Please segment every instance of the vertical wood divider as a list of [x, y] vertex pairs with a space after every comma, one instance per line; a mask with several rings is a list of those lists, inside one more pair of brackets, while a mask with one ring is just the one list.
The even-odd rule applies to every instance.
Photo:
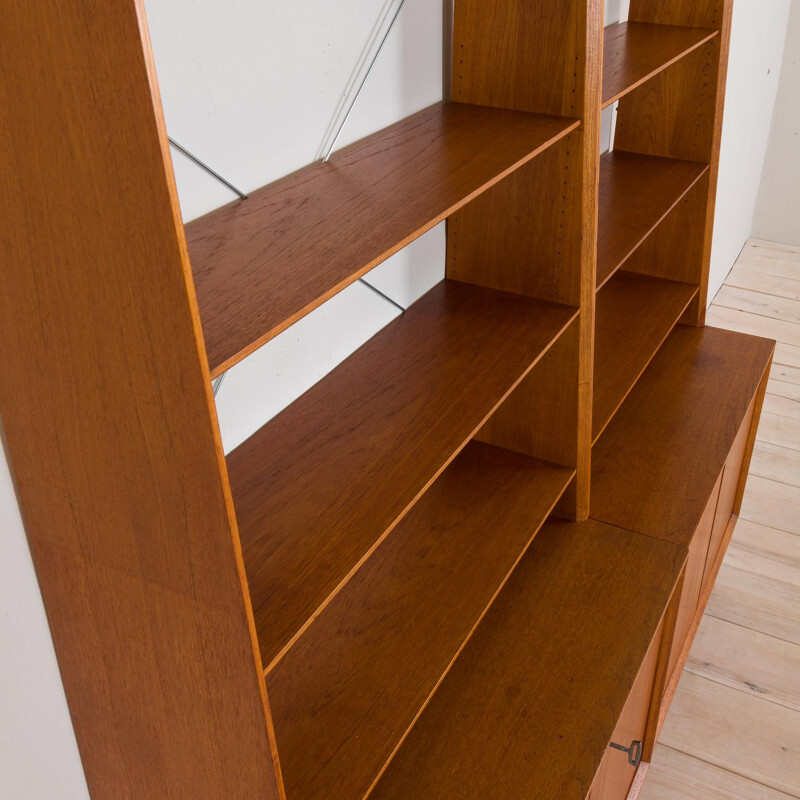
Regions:
[[[559, 362], [532, 372], [480, 433], [482, 440], [542, 458], [565, 452], [561, 463], [577, 469], [576, 479], [557, 510], [565, 517], [584, 520], [589, 512], [592, 385], [603, 24], [603, 0], [583, 0], [577, 3], [554, 3], [549, 0], [502, 0], [488, 5], [478, 0], [455, 0], [452, 77], [453, 101], [582, 119], [581, 127], [454, 215], [448, 222], [447, 277], [580, 307], [579, 332], [575, 346], [553, 351]], [[571, 413], [540, 402], [541, 393], [553, 395], [566, 383], [575, 387]], [[538, 425], [539, 431], [524, 430]]]
[[[705, 324], [714, 218], [719, 168], [719, 157], [730, 40], [733, 0], [631, 0], [629, 20], [639, 22], [700, 27], [720, 30], [718, 36], [620, 101], [617, 123], [616, 145], [618, 149], [654, 155], [700, 161], [710, 164], [705, 201], [697, 213], [704, 215], [701, 262], [698, 269], [700, 291], [680, 322], [699, 326]], [[669, 248], [660, 248], [659, 253], [663, 271], [668, 269], [664, 260], [670, 258]]]
[[271, 721], [213, 399], [142, 0], [98, 3], [78, 0], [7, 0], [0, 15], [0, 101], [9, 112], [0, 116], [0, 209], [5, 230], [0, 242], [4, 284], [0, 297], [0, 329], [4, 371], [0, 399], [4, 438], [88, 784], [92, 798], [283, 797]]

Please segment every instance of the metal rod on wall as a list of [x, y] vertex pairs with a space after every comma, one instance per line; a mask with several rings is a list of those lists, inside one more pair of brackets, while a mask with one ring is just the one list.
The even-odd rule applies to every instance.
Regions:
[[169, 143], [190, 160], [232, 191], [242, 199], [248, 199], [248, 195], [243, 192], [202, 161], [196, 156], [170, 137], [168, 137]]
[[367, 80], [398, 18], [406, 0], [401, 1], [378, 48], [375, 53], [354, 97], [326, 155], [323, 159], [323, 164], [328, 161], [345, 126]]

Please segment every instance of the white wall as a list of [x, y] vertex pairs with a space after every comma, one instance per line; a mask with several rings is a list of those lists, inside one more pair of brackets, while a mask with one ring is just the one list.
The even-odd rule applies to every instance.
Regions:
[[800, 2], [794, 1], [790, 17], [777, 100], [753, 226], [753, 235], [759, 238], [794, 245], [800, 245]]
[[[168, 132], [176, 140], [241, 189], [248, 192], [321, 157], [328, 147], [371, 57], [399, 5], [399, 0], [350, 0], [334, 3], [305, 0], [286, 3], [281, 0], [198, 0], [194, 2], [146, 1]], [[228, 372], [218, 395], [218, 411], [225, 450], [235, 447], [396, 316], [400, 312], [362, 285], [354, 284]], [[442, 0], [407, 0], [339, 141], [337, 149], [440, 100], [443, 92], [443, 6]], [[365, 277], [402, 305], [409, 305], [444, 276], [444, 226], [440, 225]], [[234, 198], [231, 193], [176, 151], [172, 153], [184, 219], [189, 220]]]
[[[242, 189], [251, 190], [320, 157], [365, 60], [399, 0], [339, 0], [334, 4], [317, 0], [146, 0], [169, 134]], [[36, 580], [4, 460], [0, 473], [0, 800], [82, 800], [87, 796]], [[749, 232], [777, 78], [789, 0], [736, 0], [730, 83], [725, 124], [712, 287], [720, 283]], [[396, 315], [395, 309], [360, 285], [353, 285], [233, 369], [220, 389], [218, 405], [226, 449], [234, 447]], [[408, 0], [339, 145], [349, 142], [442, 98], [443, 14], [448, 0]], [[371, 273], [375, 284], [405, 305], [412, 302], [444, 274], [444, 237], [441, 225]], [[184, 218], [188, 220], [233, 199], [231, 193], [177, 153], [173, 156]], [[626, 16], [628, 0], [607, 0], [607, 23]]]
[[88, 794], [38, 586], [4, 451], [0, 448], [0, 800], [84, 800]]
[[777, 91], [791, 0], [735, 0], [734, 7], [728, 80], [720, 159], [720, 168], [708, 298], [710, 304], [734, 263], [746, 241], [751, 235], [754, 213]]

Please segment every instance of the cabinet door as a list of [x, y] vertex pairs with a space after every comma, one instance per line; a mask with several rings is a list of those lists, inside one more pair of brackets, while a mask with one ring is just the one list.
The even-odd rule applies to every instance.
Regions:
[[[612, 735], [611, 742], [629, 748], [634, 742], [638, 742], [640, 749], [644, 741], [662, 634], [663, 620], [658, 628]], [[605, 754], [586, 800], [625, 800], [636, 773], [636, 767], [630, 764], [628, 754], [616, 748], [609, 746]]]
[[703, 584], [704, 574], [720, 489], [724, 473], [719, 477], [690, 544], [685, 575], [675, 627], [667, 674], [671, 676], [680, 652], [694, 618]]
[[726, 462], [723, 474], [718, 505], [708, 550], [703, 576], [703, 587], [709, 581], [711, 572], [734, 509], [734, 504], [740, 480], [745, 453], [753, 420], [753, 413], [756, 400], [754, 399], [736, 438]]

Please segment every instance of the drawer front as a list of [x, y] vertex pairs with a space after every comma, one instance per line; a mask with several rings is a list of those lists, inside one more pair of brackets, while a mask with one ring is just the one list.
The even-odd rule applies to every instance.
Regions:
[[[663, 620], [657, 630], [610, 741], [628, 748], [635, 742], [644, 743], [651, 698], [653, 690], [663, 625]], [[610, 746], [606, 751], [586, 800], [625, 800], [636, 773], [636, 767], [630, 764], [628, 754]]]

